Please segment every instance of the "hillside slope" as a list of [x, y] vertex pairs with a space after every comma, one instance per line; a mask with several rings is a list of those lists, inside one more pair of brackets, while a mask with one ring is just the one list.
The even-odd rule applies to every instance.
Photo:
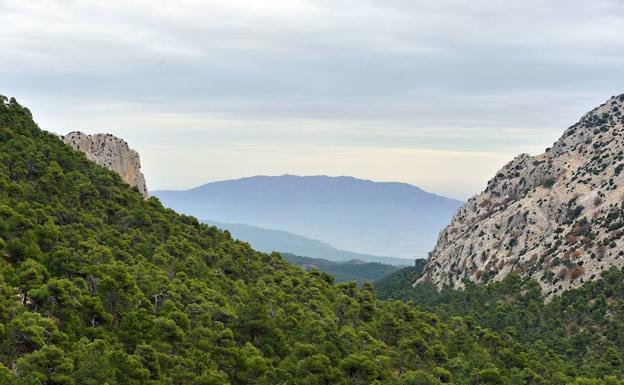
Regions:
[[274, 251], [294, 254], [314, 258], [319, 258], [337, 262], [344, 262], [357, 259], [366, 262], [376, 262], [394, 265], [409, 265], [412, 261], [408, 259], [395, 258], [363, 254], [337, 249], [331, 245], [320, 241], [284, 231], [261, 228], [244, 224], [223, 223], [209, 220], [202, 220], [202, 222], [230, 232], [234, 238], [250, 243], [254, 249], [264, 252], [272, 252]]
[[286, 231], [322, 241], [340, 249], [365, 254], [413, 259], [417, 256], [425, 256], [434, 245], [438, 233], [449, 221], [461, 202], [426, 192], [414, 186], [401, 183], [382, 183], [346, 177], [306, 176], [283, 175], [274, 177], [262, 176], [210, 183], [187, 191], [157, 191], [151, 192], [167, 206], [183, 213], [224, 223], [242, 223], [253, 226]]
[[465, 279], [481, 283], [502, 279], [512, 272], [536, 279], [547, 297], [599, 278], [604, 269], [624, 266], [624, 203], [623, 199], [624, 171], [624, 94], [609, 100], [585, 115], [579, 122], [567, 129], [562, 137], [543, 154], [536, 156], [522, 154], [503, 167], [489, 182], [484, 192], [470, 199], [457, 213], [449, 226], [442, 231], [425, 270], [425, 274], [419, 282], [430, 281], [440, 288], [445, 285], [460, 289]]
[[[34, 124], [30, 112], [15, 101], [0, 97], [0, 382], [4, 385], [270, 385], [458, 384], [568, 384], [578, 376], [602, 377], [599, 371], [579, 369], [543, 346], [525, 347], [507, 333], [498, 334], [476, 326], [470, 319], [454, 318], [447, 321], [403, 303], [377, 301], [369, 284], [358, 290], [355, 284], [333, 285], [329, 274], [307, 273], [283, 260], [279, 255], [259, 253], [221, 231], [163, 207], [155, 197], [147, 201], [116, 174], [92, 162]], [[590, 383], [594, 384], [618, 384], [615, 378]], [[600, 358], [590, 357], [590, 365], [601, 366]], [[622, 375], [622, 369], [615, 366], [609, 374]]]

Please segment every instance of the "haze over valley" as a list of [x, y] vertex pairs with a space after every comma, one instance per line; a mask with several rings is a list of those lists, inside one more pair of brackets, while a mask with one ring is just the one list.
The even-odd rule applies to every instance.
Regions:
[[[337, 248], [357, 253], [408, 259], [423, 258], [434, 246], [439, 232], [450, 220], [462, 202], [423, 191], [415, 186], [399, 183], [379, 183], [347, 177], [301, 176], [285, 175], [274, 177], [262, 176], [210, 183], [185, 191], [153, 191], [155, 195], [167, 206], [199, 218], [227, 223], [239, 223], [269, 229], [286, 231], [325, 242]], [[292, 252], [297, 250], [274, 250]]]

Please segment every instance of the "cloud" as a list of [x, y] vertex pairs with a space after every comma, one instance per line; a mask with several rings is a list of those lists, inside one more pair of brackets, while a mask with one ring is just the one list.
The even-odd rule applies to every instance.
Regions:
[[[327, 167], [325, 174], [346, 173], [354, 168], [338, 166], [360, 161], [362, 152], [376, 149], [391, 158], [394, 151], [415, 151], [444, 163], [442, 156], [461, 151], [463, 154], [488, 153], [493, 157], [472, 157], [471, 168], [429, 176], [423, 167], [404, 167], [392, 177], [465, 197], [484, 185], [492, 166], [519, 152], [540, 152], [582, 113], [624, 89], [624, 4], [620, 0], [227, 0], [191, 1], [0, 1], [0, 34], [4, 53], [0, 56], [0, 92], [17, 97], [32, 108], [43, 127], [54, 131], [110, 131], [124, 137], [143, 150], [145, 159], [158, 159], [156, 149], [177, 142], [179, 147], [206, 145], [226, 158], [229, 150], [244, 148], [246, 156], [255, 159], [253, 169], [233, 161], [221, 165], [219, 170], [192, 166], [202, 162], [171, 147], [170, 167], [196, 169], [186, 180], [234, 177], [289, 168], [288, 173], [305, 173], [317, 170], [316, 163]], [[274, 155], [260, 150], [272, 145], [287, 152], [304, 144], [308, 156], [282, 160], [291, 167], [275, 167]], [[314, 161], [313, 154], [322, 155], [325, 148], [340, 148], [343, 155], [355, 157], [346, 163]], [[162, 188], [186, 184], [179, 178], [164, 186], [170, 176], [154, 168], [149, 174]], [[368, 164], [368, 170], [385, 170], [382, 156], [375, 156], [375, 164]], [[468, 174], [476, 183], [464, 182]]]

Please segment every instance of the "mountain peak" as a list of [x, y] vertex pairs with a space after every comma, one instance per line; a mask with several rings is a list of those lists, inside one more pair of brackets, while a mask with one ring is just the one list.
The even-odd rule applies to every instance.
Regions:
[[624, 267], [624, 208], [621, 188], [624, 184], [624, 94], [612, 98], [583, 116], [580, 121], [567, 129], [561, 138], [542, 154], [535, 156], [521, 154], [503, 167], [489, 182], [484, 192], [470, 199], [456, 214], [450, 225], [441, 232], [436, 247], [432, 252], [423, 276], [418, 282], [429, 280], [440, 288], [446, 285], [462, 289], [465, 279], [480, 283], [502, 279], [511, 272], [537, 279], [543, 291], [550, 296], [599, 278], [602, 271], [613, 266]]

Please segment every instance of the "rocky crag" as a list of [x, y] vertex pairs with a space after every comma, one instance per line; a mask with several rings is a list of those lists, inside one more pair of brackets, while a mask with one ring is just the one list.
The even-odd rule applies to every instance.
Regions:
[[415, 284], [426, 281], [432, 282], [439, 288], [446, 286], [462, 289], [466, 280], [481, 283], [502, 279], [511, 272], [536, 279], [548, 297], [598, 278], [605, 269], [624, 266], [624, 95], [620, 95], [589, 112], [577, 123], [567, 129], [562, 137], [541, 155], [533, 156], [522, 154], [503, 167], [489, 182], [484, 192], [470, 199], [455, 215], [450, 225], [443, 230], [425, 268], [425, 273]]
[[62, 140], [73, 148], [86, 154], [88, 159], [117, 173], [127, 183], [138, 188], [141, 193], [147, 200], [148, 194], [144, 176], [141, 171], [140, 159], [139, 155], [136, 151], [131, 149], [125, 141], [110, 134], [102, 134], [88, 135], [81, 132], [72, 132], [62, 137]]

